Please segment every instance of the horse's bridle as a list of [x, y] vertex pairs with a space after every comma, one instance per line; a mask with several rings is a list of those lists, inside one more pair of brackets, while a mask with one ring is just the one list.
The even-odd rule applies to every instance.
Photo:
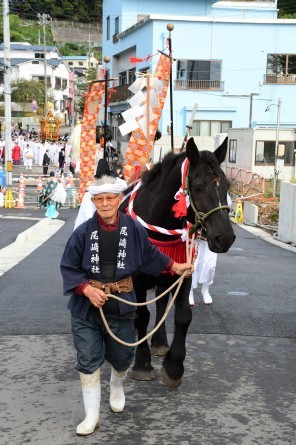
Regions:
[[194, 203], [190, 192], [188, 175], [187, 174], [186, 181], [185, 192], [189, 198], [190, 205], [193, 211], [195, 217], [195, 221], [194, 225], [190, 228], [189, 232], [191, 234], [198, 230], [198, 229], [203, 227], [203, 224], [206, 218], [207, 218], [212, 214], [220, 210], [224, 210], [226, 209], [230, 212], [230, 207], [227, 205], [219, 206], [212, 209], [206, 213], [198, 211]]

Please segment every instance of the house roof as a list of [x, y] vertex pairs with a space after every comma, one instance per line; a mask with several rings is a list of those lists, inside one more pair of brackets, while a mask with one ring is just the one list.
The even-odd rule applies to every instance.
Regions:
[[[11, 58], [10, 61], [11, 66], [15, 66], [19, 65], [23, 63], [30, 63], [34, 62], [43, 63], [44, 59], [38, 59], [18, 58]], [[63, 59], [47, 59], [47, 64], [52, 66], [55, 67], [59, 66], [62, 62], [63, 64]], [[0, 58], [0, 65], [4, 65], [4, 58]]]
[[[44, 46], [42, 45], [33, 45], [26, 43], [11, 43], [10, 45], [10, 49], [13, 50], [35, 51], [44, 51]], [[55, 46], [46, 46], [47, 51], [52, 51], [54, 50], [58, 51], [57, 47]], [[4, 50], [4, 43], [0, 44], [0, 50]]]
[[63, 58], [66, 60], [87, 60], [88, 58], [88, 56], [64, 56]]

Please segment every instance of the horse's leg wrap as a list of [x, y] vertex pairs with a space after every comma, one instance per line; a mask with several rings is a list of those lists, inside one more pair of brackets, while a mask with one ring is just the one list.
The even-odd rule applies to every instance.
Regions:
[[84, 420], [77, 426], [76, 431], [77, 435], [88, 435], [92, 433], [99, 425], [99, 416], [101, 395], [100, 368], [92, 374], [86, 374], [80, 373], [80, 377], [82, 388], [82, 392], [85, 412], [86, 416]]

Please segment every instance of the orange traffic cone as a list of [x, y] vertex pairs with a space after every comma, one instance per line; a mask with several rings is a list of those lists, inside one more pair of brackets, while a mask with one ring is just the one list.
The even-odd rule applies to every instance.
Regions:
[[24, 201], [24, 190], [20, 190], [19, 195], [17, 201], [16, 209], [17, 208], [25, 208]]
[[40, 176], [39, 175], [37, 186], [37, 191], [41, 191], [43, 187], [42, 182], [42, 180]]
[[20, 174], [19, 183], [19, 188], [23, 187], [21, 188], [24, 190], [25, 185], [25, 181], [23, 175], [23, 173]]
[[24, 179], [21, 173], [19, 184], [19, 194], [18, 196], [16, 208], [23, 208], [25, 207], [24, 202], [24, 198], [25, 194], [24, 189], [25, 185], [24, 184]]

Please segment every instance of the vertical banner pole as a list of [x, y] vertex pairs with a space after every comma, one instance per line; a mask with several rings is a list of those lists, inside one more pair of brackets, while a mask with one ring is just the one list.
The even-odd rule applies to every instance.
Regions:
[[[171, 143], [171, 151], [174, 151], [174, 136], [173, 117], [173, 94], [172, 75], [172, 66], [171, 64], [170, 71], [170, 123]], [[168, 40], [169, 46], [169, 54], [172, 58], [172, 47], [171, 32], [174, 28], [174, 24], [170, 23], [168, 24], [167, 25], [167, 29], [169, 32], [169, 36]]]

